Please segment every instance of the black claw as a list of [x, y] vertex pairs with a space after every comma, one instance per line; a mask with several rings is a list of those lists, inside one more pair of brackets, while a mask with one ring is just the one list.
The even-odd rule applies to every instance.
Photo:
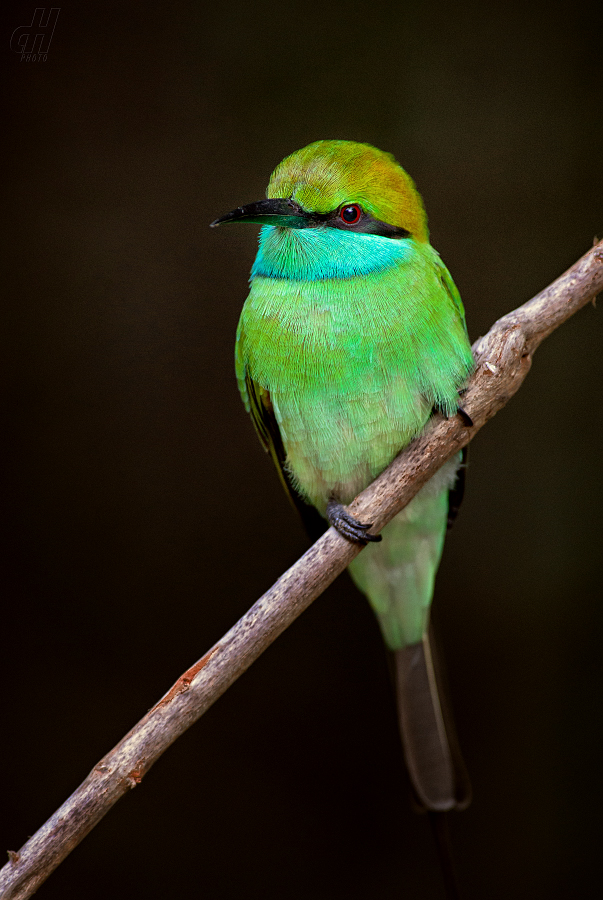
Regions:
[[457, 413], [460, 417], [463, 423], [467, 427], [471, 427], [475, 424], [472, 419], [466, 411], [459, 405], [457, 408]]
[[345, 510], [342, 504], [332, 499], [327, 505], [327, 517], [329, 524], [333, 527], [344, 537], [352, 542], [360, 544], [364, 546], [368, 542], [378, 542], [382, 540], [381, 535], [376, 535], [368, 534], [367, 531], [372, 527], [372, 523], [369, 524], [361, 523]]

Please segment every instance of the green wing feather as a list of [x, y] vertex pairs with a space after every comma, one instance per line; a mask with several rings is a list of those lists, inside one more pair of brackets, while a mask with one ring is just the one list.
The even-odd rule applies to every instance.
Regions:
[[447, 268], [440, 258], [436, 251], [433, 251], [439, 267], [441, 282], [446, 291], [453, 303], [456, 309], [464, 327], [465, 333], [468, 337], [464, 306], [459, 291], [450, 274]]
[[312, 505], [307, 504], [294, 487], [286, 465], [286, 455], [280, 431], [268, 390], [262, 387], [245, 371], [244, 376], [244, 391], [243, 398], [246, 402], [257, 434], [266, 451], [269, 453], [278, 473], [282, 485], [293, 506], [299, 513], [312, 541], [318, 539], [328, 527], [327, 523]]

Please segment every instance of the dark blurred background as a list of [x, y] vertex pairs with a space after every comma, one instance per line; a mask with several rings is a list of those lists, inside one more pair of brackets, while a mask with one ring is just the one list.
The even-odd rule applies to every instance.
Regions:
[[[2, 365], [3, 450], [1, 848], [17, 850], [119, 739], [303, 551], [307, 542], [239, 401], [233, 372], [233, 342], [256, 244], [255, 227], [209, 231], [208, 222], [239, 204], [262, 198], [271, 170], [286, 155], [318, 137], [365, 140], [394, 153], [416, 180], [429, 212], [432, 238], [462, 291], [472, 340], [559, 275], [602, 235], [601, 4], [296, 3], [106, 3], [62, 6], [46, 62], [22, 62], [8, 47], [13, 28], [31, 23], [35, 3], [6, 4], [1, 19], [8, 127], [6, 263]], [[600, 577], [603, 431], [599, 409], [603, 378], [602, 313], [589, 305], [545, 342], [520, 393], [473, 442], [466, 503], [447, 543], [434, 601], [463, 745], [474, 786], [474, 803], [450, 824], [466, 898], [595, 898], [600, 887], [602, 624]], [[345, 575], [308, 610], [108, 815], [40, 889], [39, 898], [318, 898], [442, 898], [440, 879], [426, 819], [411, 812], [382, 645], [369, 609]]]

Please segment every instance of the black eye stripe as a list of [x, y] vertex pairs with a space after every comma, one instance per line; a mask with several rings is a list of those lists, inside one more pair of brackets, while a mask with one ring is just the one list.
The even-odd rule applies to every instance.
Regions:
[[[344, 208], [340, 207], [330, 213], [304, 213], [310, 224], [321, 225], [353, 232], [377, 235], [394, 239], [404, 239], [410, 237], [411, 233], [407, 229], [384, 222], [374, 218], [357, 204], [345, 204]], [[350, 224], [341, 219], [341, 209], [357, 205], [361, 212], [357, 222]]]

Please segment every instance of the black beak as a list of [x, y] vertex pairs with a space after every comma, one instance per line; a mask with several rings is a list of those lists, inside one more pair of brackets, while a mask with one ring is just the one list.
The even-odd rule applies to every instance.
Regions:
[[303, 211], [300, 206], [290, 199], [268, 199], [252, 203], [238, 208], [213, 221], [209, 227], [215, 227], [222, 224], [233, 222], [238, 222], [258, 224], [266, 224], [297, 228], [311, 227], [314, 223], [308, 214]]

